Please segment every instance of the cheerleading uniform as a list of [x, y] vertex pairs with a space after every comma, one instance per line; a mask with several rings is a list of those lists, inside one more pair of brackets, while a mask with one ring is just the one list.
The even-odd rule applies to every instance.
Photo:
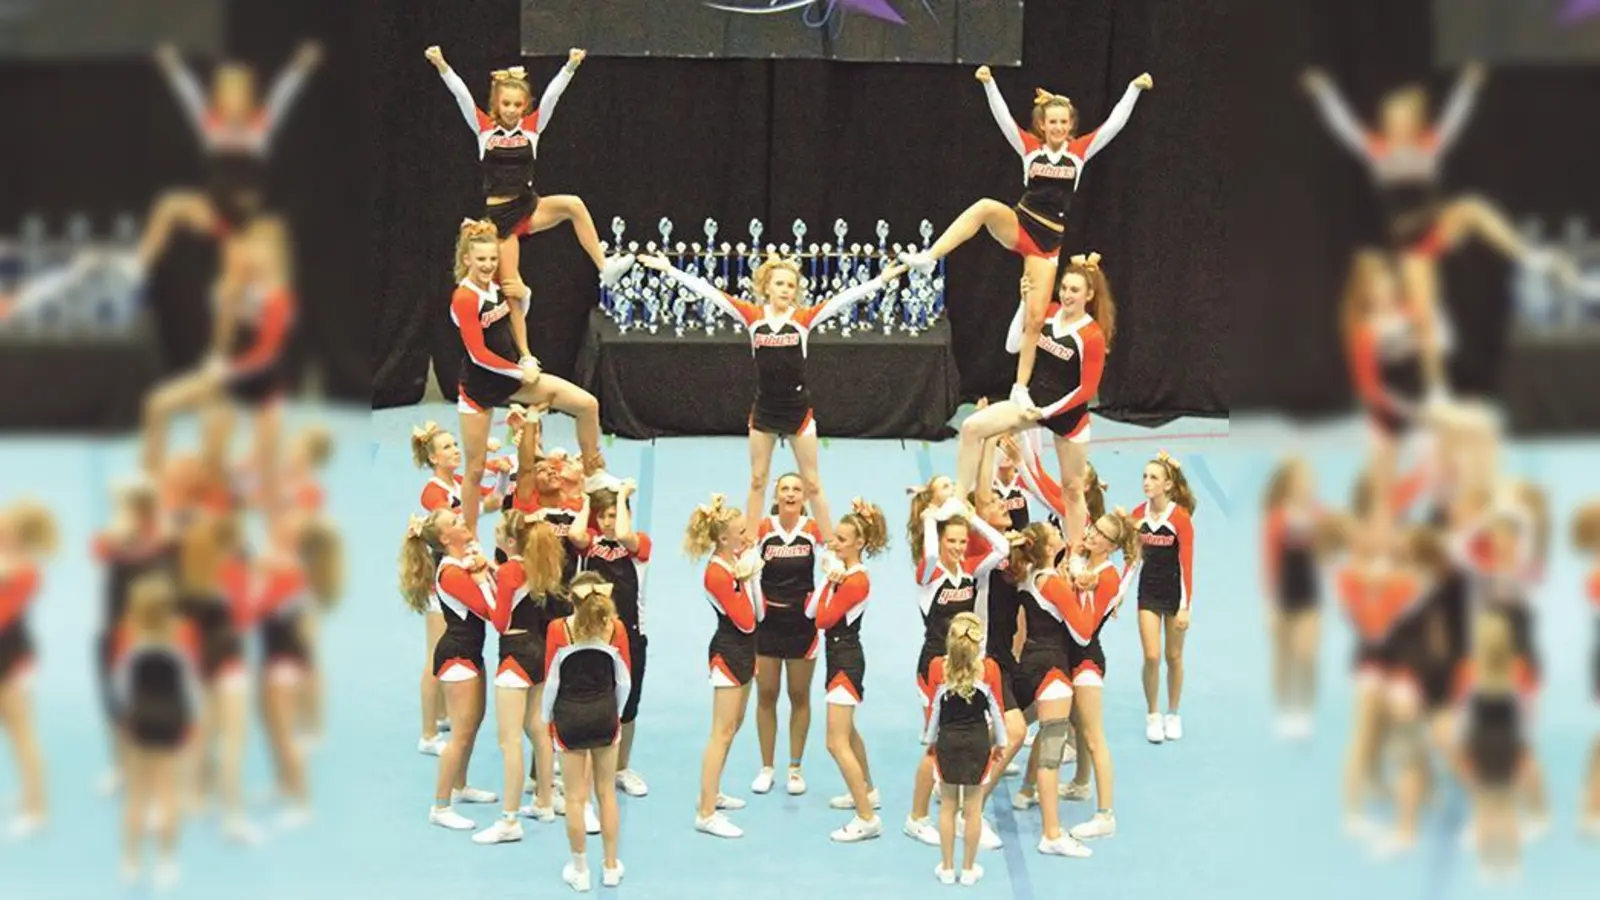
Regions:
[[208, 107], [201, 85], [191, 72], [180, 66], [163, 67], [182, 108], [199, 136], [209, 169], [206, 193], [217, 219], [216, 227], [219, 238], [238, 232], [263, 208], [267, 178], [266, 169], [271, 146], [278, 129], [304, 84], [308, 70], [293, 64], [278, 76], [261, 110], [242, 122], [230, 122]]
[[222, 591], [203, 591], [182, 593], [177, 600], [177, 608], [194, 630], [197, 643], [198, 674], [204, 684], [237, 683], [244, 675], [242, 639], [238, 621], [245, 611], [234, 607], [232, 598]]
[[1163, 616], [1172, 616], [1191, 605], [1193, 586], [1193, 559], [1195, 536], [1189, 512], [1178, 504], [1169, 500], [1165, 509], [1158, 517], [1150, 511], [1148, 503], [1142, 503], [1133, 510], [1132, 517], [1139, 523], [1138, 532], [1142, 550], [1138, 578], [1138, 609], [1155, 612]]
[[612, 744], [619, 734], [621, 709], [629, 695], [631, 667], [626, 627], [619, 621], [614, 620], [607, 640], [575, 641], [571, 632], [571, 620], [564, 618], [550, 622], [546, 637], [546, 689], [543, 696], [542, 715], [548, 723], [555, 748], [563, 752], [596, 749]]
[[26, 614], [38, 590], [40, 580], [38, 568], [30, 564], [23, 564], [8, 572], [0, 573], [0, 685], [8, 684], [14, 677], [23, 676], [31, 669], [34, 647], [26, 620]]
[[1035, 135], [1014, 120], [997, 85], [991, 80], [983, 83], [989, 108], [1006, 139], [1022, 160], [1025, 190], [1014, 208], [1019, 227], [1017, 242], [1011, 249], [1019, 255], [1055, 258], [1060, 251], [1072, 202], [1087, 163], [1114, 138], [1127, 123], [1141, 91], [1131, 83], [1100, 129], [1069, 140], [1059, 150], [1052, 150]]
[[486, 289], [480, 288], [469, 279], [463, 279], [452, 295], [450, 313], [452, 321], [459, 330], [466, 352], [460, 364], [458, 380], [458, 413], [483, 413], [497, 407], [507, 407], [523, 385], [521, 366], [515, 361], [520, 355], [508, 316], [514, 313], [513, 307], [503, 297], [497, 283]]
[[137, 638], [127, 626], [120, 628], [114, 642], [112, 679], [115, 716], [128, 738], [136, 745], [147, 750], [174, 750], [185, 744], [202, 709], [199, 677], [199, 639], [191, 625], [181, 623], [171, 641]]
[[550, 621], [572, 613], [571, 604], [559, 596], [532, 597], [528, 592], [522, 556], [514, 556], [499, 565], [495, 573], [493, 618], [491, 622], [499, 634], [498, 646], [499, 660], [494, 683], [498, 687], [526, 689], [543, 683], [545, 676], [545, 637]]
[[[928, 673], [931, 662], [947, 653], [946, 641], [951, 621], [961, 612], [978, 612], [978, 582], [987, 578], [1007, 555], [1010, 545], [1004, 536], [978, 517], [968, 519], [971, 530], [984, 540], [990, 549], [987, 554], [974, 563], [965, 561], [952, 572], [939, 558], [939, 525], [930, 517], [924, 520], [923, 558], [916, 569], [919, 605], [924, 624], [924, 639], [917, 663], [917, 685], [925, 703], [931, 702], [932, 694]], [[1003, 703], [1003, 691], [995, 697]]]
[[1459, 710], [1458, 727], [1467, 765], [1475, 779], [1486, 787], [1511, 787], [1528, 757], [1526, 737], [1530, 724], [1534, 691], [1533, 676], [1520, 659], [1514, 665], [1510, 690], [1492, 691], [1482, 687], [1473, 661], [1463, 661], [1458, 673], [1455, 693]]
[[838, 583], [830, 579], [812, 595], [807, 613], [815, 618], [817, 627], [825, 631], [826, 701], [830, 705], [857, 706], [864, 697], [864, 676], [866, 665], [860, 632], [862, 619], [870, 595], [870, 581], [866, 568], [859, 563], [844, 570], [843, 578]]
[[1336, 575], [1337, 588], [1357, 635], [1357, 647], [1354, 663], [1358, 684], [1370, 688], [1388, 685], [1416, 686], [1412, 659], [1411, 630], [1403, 626], [1418, 609], [1424, 588], [1411, 575], [1392, 569], [1360, 571], [1350, 566]]
[[225, 377], [226, 390], [234, 400], [251, 408], [257, 408], [278, 398], [285, 388], [288, 377], [285, 353], [295, 319], [295, 303], [292, 293], [285, 287], [269, 289], [252, 286], [242, 292]]
[[1390, 144], [1380, 135], [1364, 130], [1344, 100], [1330, 84], [1320, 83], [1312, 93], [1316, 106], [1334, 135], [1365, 162], [1372, 175], [1384, 217], [1387, 236], [1395, 249], [1435, 257], [1449, 249], [1437, 222], [1444, 205], [1439, 183], [1442, 158], [1462, 132], [1475, 101], [1477, 89], [1463, 77], [1447, 103], [1437, 127], [1424, 133], [1414, 144]]
[[1293, 614], [1316, 608], [1319, 602], [1320, 584], [1314, 543], [1316, 526], [1321, 512], [1315, 508], [1304, 510], [1279, 505], [1268, 512], [1265, 523], [1262, 554], [1265, 565], [1265, 583], [1267, 595], [1282, 612]]
[[1001, 696], [1003, 692], [999, 668], [991, 658], [982, 658], [982, 677], [974, 682], [971, 697], [964, 697], [952, 690], [946, 679], [945, 658], [942, 654], [931, 662], [929, 670], [929, 693], [926, 708], [923, 741], [934, 761], [936, 778], [945, 785], [969, 787], [987, 784], [992, 775], [993, 751], [1006, 747], [1007, 737]]
[[621, 722], [626, 725], [636, 720], [646, 666], [647, 643], [642, 592], [647, 567], [652, 551], [652, 543], [647, 533], [634, 532], [638, 550], [630, 550], [622, 542], [592, 531], [581, 562], [583, 570], [597, 572], [613, 585], [611, 596], [620, 621], [626, 630], [629, 650], [631, 687], [621, 713]]
[[760, 596], [751, 590], [749, 582], [735, 578], [732, 564], [714, 555], [706, 567], [703, 580], [707, 598], [717, 616], [717, 627], [707, 651], [711, 685], [715, 688], [744, 687], [754, 678], [756, 651], [756, 630], [763, 613]]
[[102, 702], [109, 715], [113, 710], [113, 697], [111, 676], [116, 632], [124, 616], [128, 603], [130, 586], [142, 576], [163, 570], [170, 570], [175, 564], [173, 544], [164, 538], [117, 542], [109, 535], [103, 534], [96, 537], [93, 544], [93, 554], [106, 568], [105, 609], [95, 646], [96, 675]]
[[776, 515], [762, 520], [758, 527], [756, 548], [763, 562], [757, 583], [765, 613], [756, 631], [758, 656], [782, 659], [814, 659], [819, 646], [819, 636], [812, 603], [815, 587], [816, 554], [823, 541], [819, 527], [811, 518], [802, 516], [792, 532], [784, 529]]
[[[976, 579], [977, 591], [975, 611], [985, 626], [985, 654], [994, 660], [1001, 670], [1004, 710], [1019, 708], [1011, 687], [1016, 673], [1016, 659], [1013, 650], [1020, 612], [1020, 590], [1012, 578], [1009, 556], [1005, 556], [990, 570], [987, 577]], [[970, 534], [963, 566], [974, 570], [991, 552], [991, 545], [980, 534]]]
[[462, 508], [461, 477], [459, 473], [448, 483], [436, 475], [432, 476], [422, 491], [420, 501], [422, 509], [429, 512], [443, 508], [458, 510]]
[[523, 504], [513, 503], [513, 508], [528, 516], [539, 515], [551, 526], [557, 536], [561, 538], [564, 552], [563, 583], [569, 583], [578, 571], [583, 554], [570, 539], [575, 529], [584, 528], [587, 524], [577, 522], [578, 513], [582, 508], [582, 501], [560, 501], [561, 505], [553, 507], [539, 505], [538, 496], [532, 496]]
[[785, 436], [818, 434], [805, 378], [809, 335], [816, 325], [873, 295], [887, 283], [880, 277], [849, 288], [823, 303], [807, 307], [796, 307], [781, 315], [764, 305], [754, 304], [729, 296], [701, 277], [668, 267], [663, 272], [698, 296], [741, 323], [749, 334], [757, 375], [757, 395], [749, 418], [749, 430]]
[[[531, 219], [539, 200], [533, 182], [539, 140], [562, 94], [572, 78], [574, 70], [564, 65], [545, 90], [535, 111], [509, 128], [477, 107], [466, 85], [452, 68], [440, 73], [476, 139], [482, 174], [481, 188], [485, 201], [485, 216], [494, 222], [500, 239], [531, 235]], [[510, 198], [508, 202], [490, 203], [489, 198]]]
[[1121, 575], [1109, 559], [1091, 571], [1097, 578], [1094, 588], [1078, 589], [1072, 584], [1063, 585], [1073, 589], [1072, 603], [1052, 603], [1051, 609], [1063, 614], [1065, 625], [1073, 641], [1069, 648], [1069, 664], [1074, 687], [1101, 687], [1106, 673], [1106, 659], [1101, 640], [1101, 632], [1122, 600], [1123, 584]]
[[[1104, 334], [1099, 325], [1087, 313], [1068, 323], [1059, 311], [1046, 319], [1037, 344], [1039, 352], [1030, 384], [1030, 393], [1039, 397], [1055, 398], [1039, 407], [1043, 414], [1039, 424], [1058, 436], [1076, 443], [1087, 443], [1090, 438], [1089, 405], [1097, 396], [1108, 350]], [[1013, 354], [1022, 346], [1023, 309], [1019, 307], [1009, 328], [1006, 349]]]
[[433, 665], [435, 675], [441, 682], [460, 682], [481, 677], [483, 670], [483, 649], [486, 633], [485, 623], [494, 619], [494, 583], [479, 583], [466, 569], [463, 561], [447, 555], [439, 564], [435, 577], [435, 593], [440, 599], [446, 627], [435, 648]]
[[268, 559], [255, 563], [241, 559], [232, 560], [224, 566], [221, 581], [235, 612], [235, 622], [240, 633], [248, 633], [259, 624], [262, 659], [270, 678], [296, 677], [310, 668], [310, 652], [305, 640], [303, 624], [310, 598], [306, 573], [296, 559]]
[[1030, 521], [1030, 515], [1025, 483], [1019, 468], [1013, 471], [1009, 480], [1002, 480], [997, 472], [992, 485], [992, 490], [1006, 511], [1011, 520], [1010, 530], [1019, 531], [1027, 527]]
[[1417, 331], [1410, 319], [1400, 311], [1371, 318], [1357, 326], [1348, 346], [1350, 369], [1358, 396], [1366, 406], [1371, 420], [1379, 432], [1391, 438], [1404, 437], [1414, 426], [1424, 395], [1423, 375]]

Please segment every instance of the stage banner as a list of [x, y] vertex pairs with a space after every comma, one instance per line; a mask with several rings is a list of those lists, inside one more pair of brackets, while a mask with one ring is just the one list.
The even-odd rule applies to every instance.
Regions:
[[571, 47], [584, 47], [593, 55], [656, 57], [829, 59], [843, 61], [1020, 66], [1022, 54], [1023, 0], [522, 0], [522, 51], [525, 56], [565, 56]]
[[171, 43], [187, 56], [221, 56], [224, 27], [224, 0], [0, 0], [0, 60], [63, 61], [149, 55], [158, 44]]
[[1434, 0], [1435, 52], [1438, 64], [1452, 67], [1474, 59], [1493, 64], [1563, 64], [1600, 62], [1600, 0]]

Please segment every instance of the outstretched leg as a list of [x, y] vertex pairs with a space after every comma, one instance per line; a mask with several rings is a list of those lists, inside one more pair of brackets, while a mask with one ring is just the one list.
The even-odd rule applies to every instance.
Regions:
[[578, 242], [598, 270], [603, 270], [606, 259], [592, 216], [581, 198], [573, 195], [558, 195], [540, 198], [530, 221], [530, 233], [538, 233], [553, 228], [563, 222], [571, 222]]
[[975, 202], [958, 216], [926, 253], [929, 262], [936, 262], [975, 236], [980, 228], [987, 230], [992, 237], [1005, 248], [1010, 249], [1016, 245], [1019, 235], [1019, 227], [1016, 211], [998, 201], [986, 198]]
[[956, 478], [957, 496], [964, 498], [973, 490], [978, 474], [983, 442], [992, 437], [1017, 430], [1031, 421], [1029, 414], [1020, 407], [1008, 400], [992, 404], [968, 417], [961, 426], [958, 448]]
[[599, 448], [601, 432], [598, 403], [595, 397], [580, 387], [557, 376], [545, 373], [533, 385], [526, 385], [511, 399], [530, 406], [547, 407], [575, 418], [577, 435], [585, 473], [592, 478], [604, 472], [605, 464]]
[[142, 272], [147, 272], [163, 254], [175, 228], [185, 228], [199, 233], [213, 230], [217, 221], [217, 215], [208, 198], [201, 192], [190, 190], [179, 190], [165, 193], [158, 198], [149, 215], [137, 252], [137, 261]]

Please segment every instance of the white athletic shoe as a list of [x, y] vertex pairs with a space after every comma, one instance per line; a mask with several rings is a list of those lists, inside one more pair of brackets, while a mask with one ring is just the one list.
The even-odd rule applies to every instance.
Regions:
[[1060, 799], [1076, 802], [1081, 802], [1086, 800], [1091, 796], [1092, 788], [1090, 784], [1079, 784], [1074, 781], [1062, 782], [1058, 787], [1058, 795]]
[[1023, 770], [1022, 764], [1018, 759], [1014, 758], [1007, 766], [1004, 771], [1005, 776], [1018, 776], [1022, 774]]
[[604, 471], [598, 471], [588, 476], [585, 481], [585, 492], [590, 494], [604, 490], [616, 491], [622, 484], [621, 480]]
[[1113, 812], [1097, 812], [1092, 818], [1071, 828], [1068, 833], [1074, 838], [1080, 841], [1114, 837], [1116, 829], [1116, 822]]
[[1152, 713], [1147, 715], [1146, 738], [1150, 743], [1161, 744], [1165, 739], [1165, 734], [1161, 715]]
[[833, 841], [846, 843], [862, 841], [879, 837], [882, 833], [882, 826], [881, 817], [875, 816], [870, 820], [864, 820], [857, 816], [853, 816], [845, 825], [831, 833], [830, 837]]
[[1038, 805], [1036, 790], [1033, 786], [1027, 786], [1013, 794], [1011, 801], [1012, 809], [1021, 811], [1029, 809]]
[[[1364, 814], [1360, 813], [1347, 813], [1344, 822], [1344, 828], [1347, 835], [1358, 840], [1369, 841], [1377, 838], [1381, 833], [1380, 827]], [[1468, 849], [1472, 847], [1473, 832], [1470, 822], [1463, 832], [1463, 836], [1466, 840]]]
[[175, 860], [169, 858], [159, 860], [154, 868], [152, 883], [154, 890], [158, 893], [170, 892], [176, 888], [180, 880], [180, 870]]
[[952, 868], [946, 868], [941, 864], [936, 865], [934, 872], [935, 876], [940, 883], [946, 885], [954, 885], [956, 882], [956, 871]]
[[982, 818], [981, 823], [981, 829], [979, 846], [980, 850], [996, 850], [1003, 848], [1003, 842], [991, 823], [987, 818]]
[[119, 770], [113, 769], [103, 774], [98, 781], [96, 787], [97, 793], [105, 797], [112, 797], [119, 793], [121, 788], [121, 776]]
[[452, 803], [459, 802], [463, 803], [484, 804], [495, 803], [499, 801], [498, 795], [492, 792], [467, 786], [459, 789], [453, 789], [451, 795]]
[[915, 819], [908, 815], [903, 827], [903, 832], [909, 837], [931, 846], [939, 846], [940, 842], [939, 832], [936, 827], [932, 825], [928, 817], [924, 817], [920, 819]]
[[429, 823], [453, 830], [471, 830], [476, 827], [475, 822], [457, 813], [451, 807], [431, 807], [429, 814]]
[[281, 832], [294, 831], [303, 828], [310, 823], [313, 817], [311, 807], [300, 803], [295, 803], [284, 808], [279, 814], [276, 821], [276, 828]]
[[721, 812], [717, 811], [708, 817], [696, 817], [695, 824], [696, 830], [718, 837], [731, 839], [743, 837], [743, 831], [724, 816]]
[[531, 777], [526, 777], [524, 781], [523, 792], [526, 795], [531, 795], [536, 793], [537, 789], [537, 782]]
[[562, 880], [576, 892], [589, 892], [592, 886], [590, 872], [586, 869], [580, 873], [572, 862], [567, 862], [562, 869]]
[[960, 874], [959, 879], [960, 885], [969, 886], [975, 885], [982, 878], [984, 871], [981, 865], [974, 863], [973, 867], [969, 869], [963, 869]]
[[1183, 734], [1181, 718], [1179, 714], [1173, 713], [1168, 713], [1164, 718], [1163, 724], [1164, 736], [1167, 741], [1176, 741], [1181, 739]]
[[615, 868], [605, 867], [602, 868], [602, 885], [605, 887], [618, 887], [623, 879], [625, 872], [625, 868], [623, 864], [619, 859]]
[[1415, 849], [1417, 842], [1415, 835], [1407, 836], [1398, 831], [1392, 830], [1381, 835], [1376, 841], [1372, 849], [1376, 859], [1389, 859], [1403, 855]]
[[789, 795], [794, 796], [803, 795], [806, 791], [806, 784], [800, 768], [796, 767], [790, 767], [788, 771], [786, 788]]
[[925, 276], [931, 275], [937, 267], [937, 260], [933, 259], [929, 252], [919, 251], [917, 252], [905, 252], [900, 255], [899, 261], [920, 275]]
[[23, 813], [17, 815], [7, 828], [7, 838], [12, 841], [20, 841], [28, 839], [40, 833], [44, 828], [46, 822], [45, 817]]
[[752, 782], [751, 791], [757, 794], [765, 794], [770, 792], [774, 784], [775, 778], [775, 773], [773, 768], [769, 767], [763, 767]]
[[248, 846], [260, 844], [264, 838], [262, 832], [241, 814], [232, 814], [224, 817], [221, 827], [224, 838], [233, 843]]
[[520, 807], [518, 812], [521, 817], [533, 819], [543, 823], [550, 823], [556, 820], [557, 814], [553, 804], [549, 807], [539, 807], [530, 803]]
[[126, 887], [133, 887], [137, 885], [141, 877], [141, 869], [139, 863], [135, 862], [124, 861], [121, 865], [120, 870], [120, 876], [122, 884]]
[[615, 288], [622, 278], [635, 264], [635, 256], [631, 254], [620, 254], [606, 259], [602, 265], [599, 274], [600, 285], [608, 290]]
[[645, 797], [648, 793], [648, 786], [639, 774], [631, 769], [625, 769], [618, 772], [616, 778], [616, 786], [627, 795], [633, 797]]
[[1092, 851], [1068, 833], [1063, 832], [1061, 836], [1054, 840], [1050, 840], [1042, 837], [1038, 845], [1038, 853], [1049, 855], [1057, 855], [1075, 858], [1085, 858], [1092, 855]]
[[[853, 796], [849, 793], [834, 797], [829, 800], [829, 808], [837, 810], [848, 810], [856, 808]], [[874, 788], [869, 791], [868, 798], [873, 810], [881, 809], [881, 795], [878, 789]]]
[[489, 827], [474, 834], [472, 839], [475, 844], [488, 845], [500, 843], [521, 841], [523, 837], [523, 830], [520, 822], [515, 820], [508, 820], [503, 818], [498, 820]]
[[1549, 832], [1551, 823], [1549, 816], [1546, 812], [1545, 814], [1531, 814], [1520, 822], [1519, 833], [1523, 844], [1530, 844], [1543, 838]]
[[716, 800], [716, 809], [721, 810], [734, 811], [742, 809], [746, 807], [746, 800], [721, 793], [718, 793]]
[[601, 830], [601, 826], [593, 803], [592, 801], [585, 804], [583, 811], [585, 830], [587, 834], [593, 835], [600, 834]]
[[432, 756], [439, 756], [448, 742], [448, 737], [442, 734], [438, 734], [433, 739], [425, 738], [419, 738], [417, 748], [419, 753]]

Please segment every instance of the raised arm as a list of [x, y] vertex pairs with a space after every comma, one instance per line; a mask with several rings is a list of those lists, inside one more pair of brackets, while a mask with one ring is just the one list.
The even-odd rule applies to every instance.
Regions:
[[548, 123], [564, 91], [571, 81], [586, 55], [584, 50], [575, 49], [570, 51], [568, 61], [558, 72], [548, 85], [541, 97], [535, 116], [534, 129], [535, 133], [541, 133]]
[[308, 41], [301, 45], [294, 58], [277, 77], [267, 97], [264, 108], [267, 133], [269, 142], [276, 133], [313, 70], [320, 64], [321, 50], [317, 43]]
[[930, 510], [923, 515], [923, 543], [922, 558], [918, 561], [917, 574], [917, 582], [920, 586], [930, 584], [935, 579], [939, 563], [939, 531], [937, 521]]
[[198, 80], [185, 65], [174, 47], [167, 45], [156, 50], [156, 61], [169, 82], [179, 102], [180, 107], [197, 132], [202, 131], [206, 110], [206, 103], [203, 90]]
[[720, 311], [748, 325], [760, 319], [763, 314], [759, 306], [738, 300], [725, 293], [703, 278], [680, 270], [670, 264], [664, 257], [642, 255], [636, 258], [640, 264], [659, 272], [679, 283], [704, 300], [712, 304]]
[[990, 111], [1007, 141], [1020, 157], [1028, 152], [1025, 139], [1027, 134], [1013, 118], [998, 87], [994, 82], [989, 68], [985, 66], [977, 70], [976, 77], [982, 83]]
[[1097, 129], [1087, 136], [1089, 139], [1083, 153], [1083, 157], [1086, 162], [1111, 142], [1128, 122], [1141, 93], [1153, 87], [1153, 82], [1148, 74], [1142, 74], [1129, 84], [1123, 96], [1113, 108], [1106, 121]]
[[475, 136], [490, 118], [478, 109], [467, 86], [442, 57], [442, 53], [436, 45], [425, 50], [425, 57], [433, 64], [455, 100], [464, 118]]
[[972, 528], [989, 544], [989, 551], [974, 568], [972, 573], [975, 578], [982, 579], [1005, 559], [1010, 551], [1010, 545], [1006, 536], [992, 526], [980, 516], [973, 515], [969, 520]]
[[1325, 72], [1314, 69], [1307, 72], [1303, 78], [1304, 87], [1310, 95], [1316, 108], [1333, 134], [1353, 152], [1364, 159], [1369, 156], [1367, 134], [1344, 99]]
[[796, 317], [805, 325], [814, 326], [864, 300], [899, 278], [908, 268], [902, 264], [897, 264], [887, 268], [875, 278], [845, 290], [819, 305], [798, 312]]
[[1466, 126], [1475, 105], [1484, 77], [1482, 65], [1474, 63], [1467, 66], [1461, 74], [1451, 95], [1444, 108], [1436, 128], [1437, 150], [1442, 153], [1452, 145]]

